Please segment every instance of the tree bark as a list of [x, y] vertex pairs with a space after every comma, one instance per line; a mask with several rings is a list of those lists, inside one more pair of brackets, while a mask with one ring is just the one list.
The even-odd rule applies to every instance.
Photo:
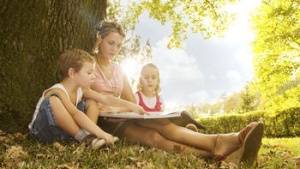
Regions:
[[90, 52], [94, 44], [96, 31], [94, 29], [95, 25], [106, 17], [107, 0], [87, 0], [83, 1], [75, 0], [21, 0], [0, 0], [0, 14], [1, 18], [0, 23], [0, 65], [0, 92], [0, 121], [2, 129], [16, 129], [15, 126], [25, 127], [30, 120], [38, 100], [41, 95], [42, 91], [57, 82], [56, 68], [58, 58], [63, 51], [70, 48], [78, 48]]

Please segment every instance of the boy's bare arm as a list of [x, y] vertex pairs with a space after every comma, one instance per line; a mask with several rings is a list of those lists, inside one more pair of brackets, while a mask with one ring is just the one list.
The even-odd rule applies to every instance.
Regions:
[[117, 98], [113, 96], [105, 95], [99, 93], [91, 89], [85, 89], [84, 92], [84, 97], [95, 100], [109, 106], [123, 107], [128, 108], [132, 111], [141, 114], [147, 114], [147, 112], [140, 106], [134, 103], [121, 99]]

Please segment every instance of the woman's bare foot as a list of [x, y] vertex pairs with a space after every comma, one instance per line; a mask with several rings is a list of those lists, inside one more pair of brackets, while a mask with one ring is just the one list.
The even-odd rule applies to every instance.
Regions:
[[[221, 134], [216, 136], [216, 141], [214, 150], [213, 155], [216, 158], [224, 158], [228, 155], [240, 148], [239, 138], [238, 133], [233, 133], [229, 134]], [[220, 160], [222, 159], [218, 159], [216, 160]]]

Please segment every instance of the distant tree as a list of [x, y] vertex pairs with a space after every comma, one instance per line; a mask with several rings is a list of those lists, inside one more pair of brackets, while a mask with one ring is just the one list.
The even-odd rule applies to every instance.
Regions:
[[227, 113], [239, 113], [241, 112], [241, 108], [242, 100], [239, 93], [234, 93], [228, 96], [227, 97], [224, 101], [224, 111]]
[[250, 84], [249, 84], [245, 86], [245, 87], [242, 91], [233, 93], [229, 95], [224, 93], [221, 94], [219, 99], [214, 103], [203, 103], [197, 106], [201, 113], [202, 112], [206, 112], [210, 110], [212, 115], [220, 112], [224, 111], [224, 113], [246, 113], [257, 109], [260, 103], [260, 99], [258, 94], [252, 89]]
[[261, 6], [253, 14], [252, 20], [253, 28], [257, 34], [253, 43], [253, 48], [255, 55], [253, 62], [255, 71], [255, 80], [254, 85], [258, 90], [261, 96], [261, 99], [264, 104], [263, 106], [272, 110], [279, 110], [300, 106], [299, 98], [300, 88], [300, 84], [296, 85], [289, 89], [282, 92], [283, 86], [300, 76], [300, 62], [299, 58], [300, 52], [300, 35], [299, 31], [300, 23], [300, 1], [288, 0], [263, 0]]
[[255, 96], [257, 96], [255, 92], [251, 91], [251, 87], [250, 85], [246, 85], [242, 91], [240, 93], [240, 97], [242, 102], [241, 106], [241, 110], [245, 113], [247, 113], [247, 112], [255, 110], [257, 108], [258, 98]]
[[[196, 106], [200, 114], [201, 113], [209, 113], [210, 107], [209, 103], [200, 103], [202, 104], [197, 104]], [[195, 107], [194, 105], [193, 107]]]

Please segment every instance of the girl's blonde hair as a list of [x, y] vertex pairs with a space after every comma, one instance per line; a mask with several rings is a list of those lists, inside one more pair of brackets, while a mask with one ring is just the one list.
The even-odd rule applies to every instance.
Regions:
[[157, 86], [155, 90], [155, 95], [159, 95], [161, 93], [160, 80], [160, 76], [158, 67], [154, 64], [153, 63], [149, 63], [145, 65], [141, 68], [140, 75], [140, 76], [137, 86], [137, 90], [140, 91], [141, 91], [143, 86], [142, 87], [141, 78], [141, 74], [143, 70], [147, 67], [150, 67], [156, 69], [157, 74], [158, 78], [158, 82]]
[[95, 61], [92, 55], [91, 56], [88, 52], [78, 49], [71, 49], [62, 53], [60, 57], [58, 69], [59, 76], [61, 80], [69, 76], [68, 73], [69, 69], [72, 68], [73, 68], [75, 72], [81, 71], [80, 70], [85, 62], [95, 63]]
[[[103, 21], [99, 24], [101, 25], [96, 26], [97, 33], [97, 37], [101, 36], [102, 39], [104, 39], [109, 33], [114, 32], [118, 33], [123, 37], [125, 37], [125, 32], [122, 26], [118, 23], [114, 21]], [[97, 55], [100, 51], [101, 52], [99, 48], [101, 42], [100, 42], [97, 40], [95, 45], [93, 49], [93, 54]]]

